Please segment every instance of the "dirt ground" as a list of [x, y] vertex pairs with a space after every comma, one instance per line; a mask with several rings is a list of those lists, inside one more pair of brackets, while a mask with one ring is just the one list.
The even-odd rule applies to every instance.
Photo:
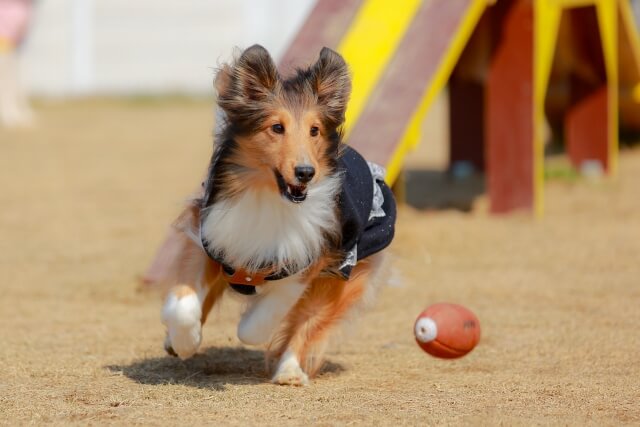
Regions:
[[[136, 277], [145, 269], [184, 196], [197, 184], [210, 154], [211, 107], [206, 102], [129, 100], [39, 104], [39, 127], [25, 131], [0, 131], [0, 423], [14, 424], [275, 425], [423, 425], [427, 424], [508, 425], [599, 425], [640, 424], [640, 150], [627, 150], [621, 155], [619, 179], [596, 182], [569, 178], [551, 180], [546, 187], [546, 216], [538, 222], [524, 214], [488, 217], [484, 199], [477, 200], [471, 213], [451, 211], [423, 212], [403, 206], [392, 251], [392, 276], [373, 307], [331, 347], [327, 368], [309, 387], [294, 388], [271, 385], [264, 373], [261, 349], [243, 347], [234, 335], [240, 307], [229, 299], [208, 322], [201, 353], [185, 363], [165, 355], [162, 346], [164, 331], [159, 318], [160, 296], [136, 291]], [[467, 357], [454, 361], [437, 360], [421, 352], [411, 336], [414, 319], [425, 306], [438, 301], [458, 302], [476, 311], [484, 332], [479, 346]]]

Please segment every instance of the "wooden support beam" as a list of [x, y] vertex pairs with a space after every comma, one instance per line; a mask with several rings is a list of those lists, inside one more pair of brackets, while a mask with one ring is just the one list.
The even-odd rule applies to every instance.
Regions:
[[533, 4], [531, 0], [503, 1], [497, 3], [496, 8], [505, 8], [495, 51], [489, 70], [487, 89], [486, 141], [487, 145], [487, 181], [491, 205], [490, 210], [494, 213], [504, 213], [519, 209], [534, 209], [534, 155], [533, 66], [534, 51], [533, 40]]
[[608, 171], [610, 161], [608, 148], [610, 143], [608, 135], [609, 127], [613, 125], [608, 119], [609, 104], [608, 95], [608, 81], [597, 15], [596, 6], [569, 9], [565, 13], [569, 14], [572, 37], [572, 48], [575, 66], [570, 78], [571, 94], [571, 104], [565, 116], [565, 137], [567, 154], [576, 169], [580, 170], [589, 163], [593, 166], [597, 162], [600, 166], [602, 171]]

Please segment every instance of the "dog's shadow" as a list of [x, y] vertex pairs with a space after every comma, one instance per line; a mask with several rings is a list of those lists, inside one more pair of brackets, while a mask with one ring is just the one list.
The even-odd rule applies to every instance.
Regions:
[[[213, 389], [223, 391], [226, 384], [249, 385], [269, 382], [263, 351], [253, 350], [240, 347], [211, 347], [189, 359], [184, 361], [172, 356], [147, 358], [127, 364], [105, 366], [110, 371], [121, 374], [139, 383], [151, 385], [182, 384], [198, 388]], [[319, 376], [345, 371], [342, 365], [326, 361], [320, 371]]]

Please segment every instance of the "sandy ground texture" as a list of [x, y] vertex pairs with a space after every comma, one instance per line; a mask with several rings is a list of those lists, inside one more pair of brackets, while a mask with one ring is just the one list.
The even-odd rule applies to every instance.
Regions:
[[[523, 214], [488, 217], [484, 199], [477, 199], [470, 214], [453, 211], [424, 212], [402, 207], [392, 253], [393, 275], [373, 306], [331, 347], [325, 371], [307, 388], [272, 386], [264, 373], [261, 349], [243, 347], [234, 335], [240, 307], [229, 299], [208, 321], [201, 353], [185, 363], [165, 355], [162, 346], [164, 331], [159, 319], [161, 301], [158, 295], [136, 292], [136, 277], [145, 269], [184, 196], [197, 184], [210, 155], [211, 106], [203, 102], [153, 102], [91, 101], [39, 105], [39, 125], [33, 130], [0, 132], [0, 424], [239, 425], [436, 425], [457, 424], [480, 425], [601, 425], [640, 424], [640, 150], [628, 150], [621, 156], [619, 179], [594, 182], [570, 178], [550, 180], [547, 185], [547, 216], [538, 222]], [[412, 324], [423, 307], [438, 301], [458, 302], [477, 312], [484, 336], [472, 354], [457, 361], [438, 360], [423, 353], [413, 341]]]

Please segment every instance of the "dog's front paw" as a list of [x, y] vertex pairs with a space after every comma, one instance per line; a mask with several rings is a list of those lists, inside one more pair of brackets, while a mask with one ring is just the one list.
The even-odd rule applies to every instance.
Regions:
[[272, 383], [276, 384], [285, 385], [304, 386], [309, 384], [309, 379], [307, 374], [300, 367], [297, 357], [292, 352], [287, 351], [281, 358], [276, 372], [272, 379]]
[[164, 346], [166, 351], [172, 355], [176, 355], [182, 359], [186, 359], [194, 355], [198, 349], [202, 339], [201, 328], [201, 310], [197, 295], [193, 294], [179, 297], [172, 293], [170, 293], [163, 308], [162, 317], [163, 322], [167, 327], [167, 336]]
[[169, 327], [166, 341], [165, 342], [165, 350], [171, 355], [175, 355], [184, 360], [194, 355], [197, 351], [201, 342], [201, 328], [199, 323], [188, 328], [173, 328]]
[[284, 369], [279, 369], [276, 373], [272, 379], [272, 383], [276, 384], [285, 385], [301, 386], [305, 386], [309, 384], [309, 379], [307, 375], [302, 370], [298, 365], [297, 367], [293, 367]]

